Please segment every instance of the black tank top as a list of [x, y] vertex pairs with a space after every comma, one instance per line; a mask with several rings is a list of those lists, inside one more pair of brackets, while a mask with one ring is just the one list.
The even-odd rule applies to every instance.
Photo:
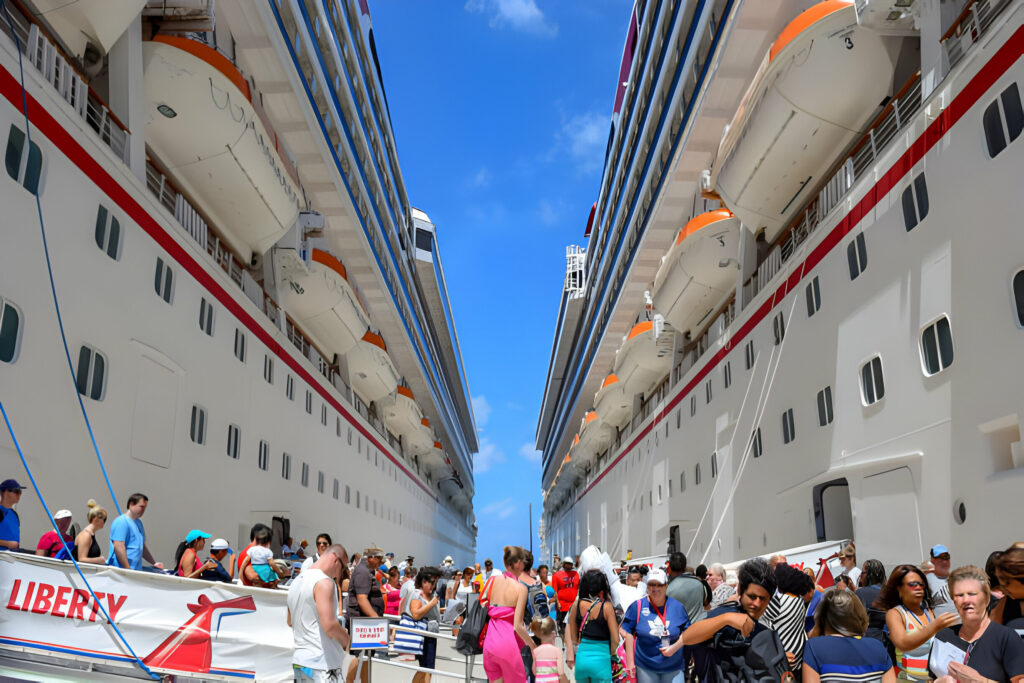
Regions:
[[[580, 636], [589, 640], [606, 641], [610, 641], [610, 631], [606, 620], [603, 613], [604, 600], [592, 602], [588, 610], [582, 610], [582, 605], [577, 602], [577, 623], [582, 625], [580, 629]], [[583, 623], [583, 617], [589, 613], [584, 624]]]
[[89, 550], [87, 554], [87, 558], [95, 558], [101, 556], [101, 551], [98, 543], [95, 538], [95, 534], [90, 534], [91, 540], [91, 544]]

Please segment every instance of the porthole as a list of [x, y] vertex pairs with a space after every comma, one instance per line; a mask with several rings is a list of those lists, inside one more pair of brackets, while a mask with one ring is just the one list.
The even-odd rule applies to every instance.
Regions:
[[957, 499], [953, 505], [953, 517], [956, 524], [961, 525], [965, 523], [966, 519], [966, 507], [964, 501], [961, 499]]

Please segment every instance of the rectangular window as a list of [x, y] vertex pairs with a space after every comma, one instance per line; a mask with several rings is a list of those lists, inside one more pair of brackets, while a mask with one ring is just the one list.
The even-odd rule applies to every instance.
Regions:
[[856, 279], [866, 268], [867, 258], [864, 233], [860, 232], [849, 244], [847, 248], [848, 263], [850, 276], [851, 281]]
[[1001, 93], [1000, 98], [992, 102], [985, 110], [983, 116], [983, 124], [989, 155], [992, 159], [996, 156], [1011, 142], [1018, 138], [1024, 129], [1024, 111], [1017, 83], [1015, 81]]
[[119, 251], [121, 239], [121, 228], [118, 220], [101, 204], [98, 209], [95, 231], [95, 241], [99, 249], [115, 261], [119, 260]]
[[[14, 363], [20, 349], [21, 333], [22, 327], [20, 323], [21, 319], [21, 313], [14, 305], [0, 298], [0, 362], [7, 363]], [[87, 387], [88, 383], [82, 383], [80, 387]], [[78, 376], [82, 374], [80, 369]], [[85, 395], [80, 388], [79, 391]]]
[[750, 370], [753, 366], [755, 361], [754, 344], [753, 340], [749, 340], [745, 347], [745, 356], [746, 370]]
[[819, 419], [819, 426], [823, 427], [829, 424], [833, 421], [833, 408], [831, 387], [828, 386], [817, 393], [817, 403]]
[[342, 433], [341, 421], [340, 416], [336, 416], [336, 435], [339, 439], [340, 438]]
[[35, 196], [38, 192], [43, 159], [40, 147], [34, 142], [28, 141], [28, 147], [26, 151], [26, 135], [21, 129], [12, 124], [10, 128], [5, 158], [7, 173], [17, 182]]
[[774, 344], [777, 345], [781, 344], [784, 339], [785, 333], [785, 320], [782, 312], [780, 312], [773, 318], [773, 330]]
[[701, 470], [700, 465], [698, 462], [695, 466], [695, 475], [694, 480], [695, 486], [700, 486], [701, 482]]
[[195, 443], [201, 445], [205, 444], [206, 424], [206, 410], [196, 405], [193, 405], [191, 414], [190, 435], [190, 439]]
[[865, 406], [872, 405], [883, 398], [885, 392], [882, 368], [880, 356], [875, 356], [861, 367], [860, 373], [861, 377], [862, 401]]
[[286, 378], [286, 395], [289, 400], [294, 400], [294, 378], [289, 374]]
[[305, 409], [308, 414], [312, 414], [312, 393], [310, 390], [306, 390], [305, 395]]
[[928, 196], [925, 175], [922, 173], [915, 177], [914, 182], [903, 191], [901, 199], [906, 231], [910, 231], [926, 218], [929, 208]]
[[266, 472], [269, 468], [269, 445], [267, 441], [263, 440], [259, 441], [258, 458], [258, 468]]
[[339, 499], [340, 483], [336, 477], [333, 481], [333, 497], [336, 501]]
[[238, 426], [234, 425], [229, 425], [228, 429], [227, 450], [227, 454], [231, 459], [239, 459], [240, 441], [240, 430]]
[[763, 453], [761, 431], [759, 426], [753, 433], [751, 439], [751, 449], [753, 457], [757, 458], [761, 457]]
[[717, 453], [713, 453], [711, 457], [711, 474], [712, 478], [717, 478], [718, 468]]
[[712, 397], [712, 384], [710, 380], [706, 382], [706, 404], [710, 404]]
[[695, 416], [696, 410], [696, 397], [691, 395], [690, 410], [691, 417]]
[[269, 354], [265, 354], [265, 358], [263, 374], [265, 381], [269, 384], [273, 385], [273, 379], [274, 363], [273, 358], [270, 357]]
[[172, 303], [173, 293], [173, 272], [171, 268], [164, 263], [163, 259], [158, 257], [156, 264], [154, 286], [156, 293], [167, 303]]
[[300, 480], [303, 487], [309, 487], [309, 467], [308, 463], [303, 462], [301, 465], [301, 475]]
[[791, 408], [784, 412], [782, 416], [783, 436], [783, 440], [786, 445], [795, 439], [794, 410]]
[[724, 388], [728, 389], [731, 384], [731, 361], [727, 361], [723, 367], [723, 376]]
[[351, 490], [349, 485], [345, 485], [345, 495], [344, 500], [345, 504], [351, 504]]
[[327, 426], [327, 406], [322, 404], [321, 409], [321, 421], [323, 426]]
[[811, 282], [807, 286], [805, 292], [806, 297], [807, 313], [808, 317], [812, 317], [820, 308], [821, 303], [820, 294], [819, 277], [815, 276]]
[[244, 363], [246, 356], [246, 337], [240, 328], [236, 328], [234, 342], [234, 354], [238, 360]]
[[87, 345], [83, 345], [80, 350], [76, 374], [76, 386], [80, 394], [97, 401], [103, 400], [105, 388], [105, 377], [106, 361], [105, 356]]
[[287, 453], [282, 453], [282, 467], [281, 469], [282, 477], [287, 480], [290, 480], [291, 470], [291, 462], [292, 456]]
[[209, 336], [213, 336], [214, 312], [213, 306], [203, 297], [201, 303], [199, 313], [199, 326], [202, 331]]
[[953, 358], [953, 346], [949, 321], [947, 316], [943, 316], [924, 329], [921, 336], [921, 351], [924, 371], [927, 376], [935, 375], [951, 365]]

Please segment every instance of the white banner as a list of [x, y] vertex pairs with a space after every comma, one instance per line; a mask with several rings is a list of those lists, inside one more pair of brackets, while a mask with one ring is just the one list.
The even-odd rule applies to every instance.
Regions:
[[[292, 681], [293, 637], [286, 620], [286, 591], [274, 591], [83, 564], [82, 568], [95, 594], [136, 655], [153, 671], [219, 680], [255, 679], [261, 681]], [[0, 648], [132, 667], [138, 665], [106, 620], [71, 563], [0, 551]]]

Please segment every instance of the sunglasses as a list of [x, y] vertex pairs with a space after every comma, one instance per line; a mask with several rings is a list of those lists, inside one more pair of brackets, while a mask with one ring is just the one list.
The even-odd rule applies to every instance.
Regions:
[[325, 542], [321, 541], [322, 542], [318, 542], [315, 544], [319, 547], [327, 547], [329, 543]]
[[950, 560], [950, 556], [948, 553], [944, 553], [934, 557], [933, 559], [940, 560], [948, 561]]
[[911, 581], [903, 584], [905, 587], [916, 588], [920, 588], [924, 586], [923, 582], [915, 581]]

